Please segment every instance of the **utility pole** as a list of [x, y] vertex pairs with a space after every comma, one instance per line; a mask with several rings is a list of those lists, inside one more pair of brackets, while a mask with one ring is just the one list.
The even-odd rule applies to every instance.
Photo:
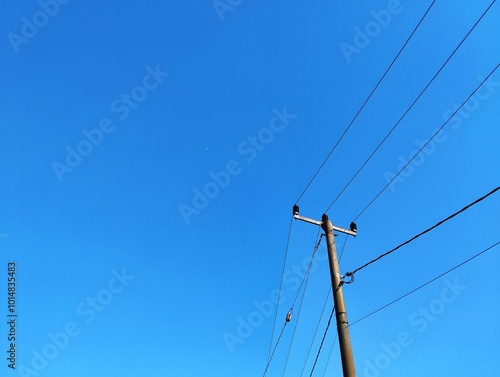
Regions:
[[293, 211], [294, 218], [303, 221], [311, 223], [322, 227], [325, 232], [326, 237], [329, 263], [335, 312], [343, 373], [343, 377], [355, 377], [356, 375], [350, 339], [347, 315], [344, 301], [342, 288], [343, 282], [340, 274], [335, 242], [333, 231], [336, 231], [350, 235], [356, 236], [357, 228], [355, 223], [351, 223], [349, 230], [333, 226], [327, 215], [323, 213], [322, 221], [313, 220], [299, 215], [299, 207], [294, 204]]

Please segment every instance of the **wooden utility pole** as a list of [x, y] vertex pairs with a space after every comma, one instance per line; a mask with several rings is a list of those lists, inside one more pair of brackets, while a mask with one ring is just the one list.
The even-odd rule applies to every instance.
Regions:
[[356, 224], [352, 223], [349, 230], [333, 226], [327, 215], [323, 214], [321, 222], [316, 220], [310, 219], [299, 215], [299, 208], [296, 204], [293, 209], [294, 218], [300, 220], [314, 224], [322, 227], [326, 236], [332, 288], [334, 303], [336, 320], [343, 372], [343, 377], [355, 377], [356, 375], [350, 339], [347, 316], [342, 289], [343, 282], [340, 274], [335, 242], [334, 235], [334, 231], [356, 236]]

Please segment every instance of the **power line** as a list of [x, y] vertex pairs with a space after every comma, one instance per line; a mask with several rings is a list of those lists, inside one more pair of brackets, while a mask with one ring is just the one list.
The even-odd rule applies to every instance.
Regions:
[[494, 244], [471, 257], [450, 269], [425, 283], [407, 293], [388, 303], [374, 311], [366, 315], [350, 324], [352, 326], [382, 310], [395, 303], [415, 292], [428, 285], [438, 279], [460, 267], [476, 258], [485, 253], [496, 246], [500, 244], [500, 240]]
[[[451, 272], [468, 263], [500, 244], [500, 240], [485, 249], [462, 262], [439, 275], [407, 293], [388, 303], [377, 309], [357, 320], [353, 322], [349, 325], [350, 327], [358, 323], [384, 309], [406, 297], [412, 294], [435, 281], [440, 278]], [[333, 350], [333, 346], [328, 359], [329, 362], [330, 357]]]
[[325, 212], [326, 213], [340, 197], [365, 166], [393, 132], [397, 128], [401, 122], [425, 92], [451, 59], [462, 45], [489, 10], [496, 1], [494, 0], [484, 12], [464, 37], [458, 45], [431, 79], [420, 93], [384, 138], [378, 145], [354, 175], [344, 187], [337, 196], [328, 207]]
[[328, 368], [328, 367], [331, 357], [334, 348], [337, 340], [338, 338], [338, 334], [335, 335], [334, 341], [330, 350], [330, 351], [325, 368], [322, 376], [324, 377]]
[[331, 320], [335, 310], [333, 306], [327, 325], [319, 348], [314, 362], [310, 373], [310, 377], [312, 376], [317, 362], [321, 352], [324, 342], [325, 339], [331, 322]]
[[346, 273], [346, 276], [353, 276], [357, 272], [363, 269], [373, 263], [392, 253], [397, 250], [403, 246], [408, 244], [423, 235], [431, 231], [454, 217], [470, 208], [476, 204], [482, 201], [496, 192], [500, 189], [500, 185], [487, 194], [477, 199], [451, 215], [440, 221], [431, 227], [419, 233], [410, 239], [406, 241], [392, 249], [382, 254], [376, 258], [372, 260], [357, 268], [351, 272]]
[[375, 86], [346, 128], [327, 156], [322, 163], [296, 201], [297, 204], [308, 189], [339, 144], [355, 121], [359, 115], [373, 95], [376, 90], [384, 79], [392, 67], [419, 27], [425, 18], [436, 1], [437, 0], [433, 0], [431, 4], [414, 29], [408, 38], [399, 51]]
[[[408, 296], [433, 282], [485, 253], [496, 246], [500, 244], [500, 240], [494, 244], [455, 266], [425, 283], [405, 294], [385, 305], [376, 310], [353, 322], [348, 326], [352, 326], [361, 321], [382, 310]], [[360, 267], [352, 272], [346, 274], [346, 276], [353, 276], [358, 271], [372, 263], [391, 253], [404, 245], [409, 243], [415, 239], [428, 232], [480, 202], [500, 189], [500, 185], [489, 193], [478, 199], [436, 224], [432, 227], [418, 234], [411, 239], [373, 260]], [[323, 337], [310, 373], [310, 376], [312, 376], [324, 343], [331, 321], [335, 309], [333, 309], [328, 321]], [[318, 327], [312, 340], [314, 341]], [[306, 361], [306, 363], [311, 349], [310, 347]], [[328, 363], [331, 356], [331, 352], [329, 353]], [[323, 311], [326, 305], [326, 300], [323, 309]], [[320, 321], [323, 314], [322, 312], [320, 319]]]
[[272, 352], [269, 358], [268, 359], [263, 375], [263, 377], [265, 377], [269, 366], [273, 356], [279, 343], [285, 328], [288, 322], [288, 321], [285, 320], [285, 321], [282, 328], [276, 343]]
[[324, 311], [328, 302], [330, 295], [331, 289], [331, 285], [330, 288], [327, 293], [326, 299], [325, 299], [321, 314], [319, 319], [310, 345], [308, 351], [301, 373], [301, 377], [302, 376], [305, 370], [314, 342], [315, 339], [321, 323], [321, 319], [323, 318]]
[[346, 235], [343, 246], [342, 245], [342, 249], [339, 257], [339, 263], [342, 259], [342, 258], [345, 248], [348, 238], [348, 236]]
[[313, 260], [321, 242], [322, 238], [325, 235], [322, 233], [319, 237], [319, 238], [314, 249], [309, 262], [308, 267], [304, 276], [298, 289], [290, 310], [292, 310], [298, 297], [302, 287], [306, 278], [309, 274], [310, 270], [311, 269]]
[[[298, 311], [292, 336], [285, 363], [282, 376], [286, 375], [285, 374], [288, 362], [296, 332], [304, 299], [310, 274], [310, 271], [315, 254], [320, 244], [322, 238], [322, 234], [319, 238], [308, 266], [305, 278], [305, 283], [303, 292]], [[318, 233], [321, 232], [319, 228]], [[290, 309], [290, 313], [291, 311], [293, 309]], [[300, 287], [299, 290], [300, 292]]]
[[290, 355], [294, 340], [298, 324], [303, 303], [307, 287], [308, 280], [310, 275], [308, 275], [302, 296], [299, 306], [298, 314], [297, 315], [293, 332], [285, 363], [282, 376], [284, 376], [286, 371], [287, 366]]
[[276, 309], [274, 319], [272, 334], [268, 355], [268, 362], [270, 359], [271, 355], [272, 345], [274, 338], [275, 328], [277, 319], [278, 309], [282, 289], [283, 279], [285, 271], [286, 264], [289, 247], [291, 235], [293, 220], [293, 215], [290, 220], [288, 234], [285, 251], [285, 255], [283, 264], [281, 277], [279, 290], [278, 295], [278, 299], [276, 303]]
[[375, 201], [392, 183], [401, 173], [420, 153], [434, 138], [445, 126], [462, 108], [468, 101], [481, 87], [498, 68], [500, 65], [499, 63], [480, 84], [476, 88], [461, 104], [448, 118], [442, 125], [422, 147], [418, 151], [399, 171], [382, 189], [364, 208], [355, 218], [353, 221], [356, 221]]
[[[290, 322], [294, 307], [303, 285], [305, 280], [309, 275], [313, 260], [316, 252], [320, 244], [323, 234], [321, 234], [317, 243], [312, 253], [310, 261], [308, 267], [300, 285], [297, 291], [297, 293], [291, 306], [286, 316], [285, 322], [282, 328], [279, 336], [275, 344], [274, 348], [272, 352], [269, 356], [267, 361], [265, 370], [263, 376], [265, 376], [267, 372], [269, 366], [273, 357], [277, 347], [281, 339], [284, 330], [288, 322]], [[279, 298], [277, 304], [279, 304]], [[283, 275], [282, 278], [283, 281]], [[281, 292], [281, 287], [280, 290]]]

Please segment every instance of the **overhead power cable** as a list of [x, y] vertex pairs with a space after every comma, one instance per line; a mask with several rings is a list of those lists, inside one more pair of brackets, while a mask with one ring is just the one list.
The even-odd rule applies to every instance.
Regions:
[[398, 126], [426, 91], [432, 83], [448, 63], [476, 27], [496, 1], [494, 0], [475, 23], [472, 27], [463, 38], [457, 46], [442, 65], [431, 79], [420, 93], [403, 114], [392, 128], [378, 145], [373, 151], [354, 175], [344, 187], [324, 212], [326, 213], [340, 197], [374, 155]]
[[321, 342], [314, 362], [310, 373], [310, 377], [312, 376], [316, 365], [320, 355], [324, 342], [325, 339], [331, 322], [331, 320], [335, 311], [334, 307], [333, 306], [331, 313]]
[[363, 209], [355, 218], [353, 221], [356, 221], [375, 201], [392, 183], [406, 168], [425, 148], [439, 133], [445, 126], [462, 108], [469, 100], [481, 87], [499, 67], [500, 65], [499, 63], [480, 84], [476, 88], [461, 104], [447, 119], [442, 125], [432, 136], [417, 152], [397, 173], [377, 194]]
[[[295, 325], [293, 331], [292, 336], [285, 363], [282, 376], [284, 377], [290, 355], [294, 340], [298, 324], [303, 303], [310, 275], [310, 271], [315, 254], [320, 244], [323, 235], [321, 235], [318, 241], [314, 250], [308, 266], [306, 274], [304, 278], [305, 283], [303, 293], [301, 298], [297, 315], [295, 321]], [[318, 229], [318, 233], [319, 233], [321, 229]], [[292, 309], [288, 312], [291, 313]], [[300, 292], [300, 287], [299, 290]]]
[[499, 245], [500, 241], [499, 241], [485, 249], [450, 269], [443, 273], [430, 280], [416, 288], [403, 295], [392, 301], [377, 309], [357, 320], [351, 323], [349, 326], [352, 326], [384, 309], [393, 304], [426, 286], [438, 279], [442, 277], [476, 258], [485, 253], [491, 249]]
[[301, 310], [303, 303], [307, 287], [308, 280], [310, 275], [308, 275], [305, 286], [299, 306], [298, 312], [296, 317], [295, 318], [295, 325], [293, 331], [292, 336], [285, 363], [282, 375], [282, 377], [284, 377], [288, 363], [295, 336], [300, 316]]
[[352, 276], [357, 272], [363, 269], [386, 256], [387, 256], [397, 250], [403, 246], [408, 244], [423, 235], [431, 231], [454, 217], [470, 208], [476, 204], [484, 200], [488, 197], [492, 195], [500, 189], [500, 185], [487, 194], [477, 199], [451, 215], [440, 221], [431, 227], [419, 233], [408, 240], [399, 245], [392, 249], [382, 254], [376, 258], [372, 260], [357, 268], [351, 272], [347, 272], [346, 275], [347, 277]]
[[286, 264], [288, 252], [290, 242], [293, 220], [293, 215], [290, 220], [290, 222], [287, 239], [285, 251], [284, 261], [283, 264], [281, 277], [279, 290], [278, 293], [278, 299], [276, 303], [276, 307], [273, 326], [272, 333], [269, 350], [268, 355], [268, 362], [271, 358], [272, 346], [274, 338], [275, 329], [277, 318], [279, 304], [281, 295], [283, 280]]
[[297, 204], [313, 182], [326, 163], [357, 118], [375, 92], [405, 48], [423, 21], [436, 1], [437, 0], [433, 0], [432, 2], [412, 32], [386, 70], [375, 86], [372, 90], [346, 128], [329, 153], [302, 192], [296, 201]]
[[325, 309], [331, 294], [331, 285], [330, 288], [327, 293], [319, 320], [318, 321], [314, 334], [310, 344], [306, 358], [303, 365], [302, 371], [300, 376], [302, 376], [305, 370], [314, 342], [315, 339], [321, 323]]
[[[312, 253], [308, 266], [305, 274], [298, 289], [291, 307], [291, 311], [292, 310], [295, 304], [306, 279], [309, 274], [310, 270], [311, 269], [313, 260], [318, 249], [321, 243], [322, 238], [325, 234], [321, 233]], [[318, 234], [319, 232], [321, 230], [318, 230]]]
[[[295, 304], [301, 291], [303, 285], [309, 275], [313, 260], [316, 252], [319, 247], [322, 238], [325, 234], [321, 234], [317, 243], [312, 253], [310, 261], [308, 267], [299, 287], [297, 293], [289, 310], [286, 316], [285, 322], [282, 328], [279, 336], [268, 358], [263, 376], [265, 376], [273, 357], [277, 347], [281, 339], [284, 330], [288, 322], [290, 322]], [[278, 300], [277, 306], [279, 303], [279, 298]]]
[[[428, 285], [444, 276], [484, 254], [500, 244], [500, 241], [497, 242], [478, 253], [458, 264], [423, 284], [401, 296], [377, 309], [362, 317], [350, 323], [349, 326], [350, 327], [366, 319], [375, 314], [399, 301], [408, 296], [414, 293]], [[325, 375], [328, 365], [333, 350], [332, 346], [328, 360], [327, 365], [324, 371], [323, 376]]]
[[273, 356], [280, 341], [283, 334], [285, 328], [289, 321], [285, 321], [279, 335], [271, 354], [268, 359], [263, 375], [263, 377], [265, 377], [271, 361]]
[[323, 372], [322, 377], [324, 377], [328, 369], [329, 364], [331, 359], [332, 354], [336, 344], [336, 342], [338, 338], [338, 334], [335, 335], [334, 341], [331, 347], [325, 368]]

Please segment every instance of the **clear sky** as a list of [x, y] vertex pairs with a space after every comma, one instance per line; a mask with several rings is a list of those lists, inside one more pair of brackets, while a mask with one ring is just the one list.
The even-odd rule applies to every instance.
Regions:
[[[3, 1], [1, 45], [0, 226], [3, 333], [0, 350], [8, 351], [7, 296], [8, 262], [16, 263], [15, 371], [3, 357], [0, 374], [8, 376], [262, 376], [267, 361], [293, 205], [432, 2], [403, 0], [361, 2], [329, 1], [310, 2], [245, 0], [83, 2], [64, 0], [42, 0], [38, 2]], [[498, 273], [500, 258], [498, 246], [415, 293], [350, 327], [357, 376], [496, 375], [499, 368]], [[430, 226], [500, 185], [500, 73], [499, 69], [358, 219], [358, 236], [347, 241], [341, 262], [341, 273], [352, 270]], [[318, 219], [432, 78], [493, 0], [437, 0], [410, 42], [298, 204], [302, 215]], [[369, 162], [327, 213], [335, 226], [346, 227], [500, 62], [500, 4], [495, 3]], [[499, 192], [407, 246], [356, 274], [355, 283], [344, 287], [348, 317], [352, 323], [499, 241], [500, 199]], [[328, 295], [329, 273], [323, 238], [308, 283], [299, 317], [300, 296], [268, 370], [268, 376], [309, 376], [333, 303]], [[318, 236], [317, 226], [293, 221], [274, 341], [297, 292]], [[332, 323], [313, 375], [341, 375], [339, 352]], [[336, 237], [339, 253], [346, 236]]]

